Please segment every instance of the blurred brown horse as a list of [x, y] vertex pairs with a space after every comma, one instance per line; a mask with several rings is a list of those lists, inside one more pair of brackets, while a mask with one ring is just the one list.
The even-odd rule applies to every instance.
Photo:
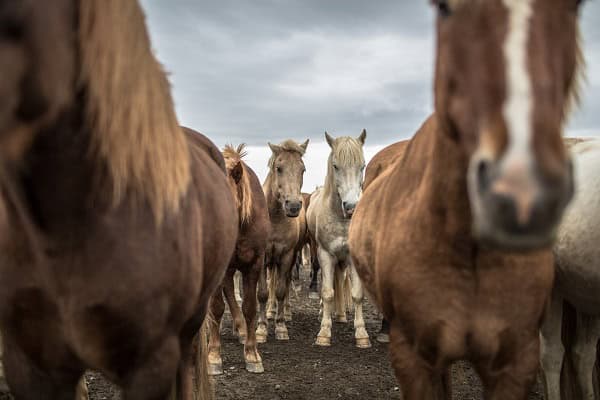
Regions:
[[573, 0], [453, 0], [434, 0], [438, 13], [437, 67], [435, 85], [435, 113], [423, 125], [389, 169], [373, 181], [365, 191], [352, 220], [350, 231], [350, 249], [356, 266], [366, 286], [390, 323], [390, 348], [393, 366], [405, 400], [450, 398], [447, 376], [448, 367], [457, 359], [471, 360], [484, 382], [486, 399], [498, 400], [525, 399], [539, 367], [539, 328], [555, 275], [550, 247], [565, 207], [573, 193], [571, 163], [561, 137], [565, 117], [575, 93], [579, 51], [577, 37], [577, 1]]
[[[308, 140], [301, 144], [288, 140], [278, 145], [270, 144], [272, 155], [269, 161], [269, 173], [263, 185], [263, 189], [266, 197], [271, 225], [271, 232], [267, 245], [265, 263], [270, 272], [269, 291], [267, 287], [266, 270], [259, 280], [258, 294], [260, 306], [257, 334], [257, 341], [264, 342], [267, 338], [267, 316], [266, 303], [276, 301], [275, 332], [277, 340], [290, 340], [285, 322], [284, 307], [289, 298], [292, 269], [296, 260], [296, 256], [304, 242], [306, 231], [306, 219], [301, 192], [305, 167], [302, 159], [308, 145]], [[292, 318], [290, 312], [287, 319]]]
[[[261, 185], [254, 171], [242, 160], [246, 153], [243, 144], [236, 149], [227, 145], [223, 151], [230, 185], [236, 198], [239, 220], [239, 234], [235, 252], [228, 269], [222, 286], [223, 290], [215, 293], [211, 302], [211, 312], [214, 319], [210, 324], [209, 361], [210, 373], [214, 375], [223, 374], [222, 361], [220, 354], [220, 336], [219, 329], [224, 310], [223, 293], [230, 309], [235, 326], [235, 330], [244, 344], [244, 355], [246, 368], [249, 372], [260, 373], [264, 372], [262, 360], [257, 348], [255, 331], [256, 327], [257, 298], [256, 294], [257, 282], [261, 272], [264, 268], [264, 258], [266, 243], [269, 236], [270, 226], [266, 201]], [[234, 294], [234, 275], [236, 271], [241, 271], [243, 279], [243, 319]]]
[[237, 239], [237, 215], [220, 153], [205, 137], [178, 126], [167, 78], [152, 52], [142, 10], [136, 0], [59, 0], [50, 2], [24, 1], [1, 4], [0, 11], [4, 35], [0, 47], [2, 83], [0, 113], [0, 281], [0, 320], [4, 343], [4, 361], [8, 383], [17, 399], [73, 399], [79, 378], [87, 368], [98, 370], [122, 388], [125, 399], [167, 399], [175, 382], [178, 399], [191, 399], [195, 380], [202, 384], [201, 397], [209, 397], [207, 374], [194, 378], [193, 341], [203, 321], [210, 298], [222, 280]]

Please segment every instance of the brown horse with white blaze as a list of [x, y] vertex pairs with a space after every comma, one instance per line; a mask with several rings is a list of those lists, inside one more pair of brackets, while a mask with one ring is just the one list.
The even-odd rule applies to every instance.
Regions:
[[141, 8], [135, 0], [60, 0], [49, 2], [26, 1], [1, 3], [0, 12], [3, 27], [0, 44], [1, 103], [0, 108], [0, 252], [0, 319], [7, 381], [17, 400], [73, 399], [78, 380], [86, 369], [96, 369], [122, 388], [125, 399], [163, 400], [171, 395], [174, 382], [178, 399], [192, 399], [195, 381], [204, 384], [199, 397], [210, 397], [206, 368], [194, 380], [194, 340], [205, 316], [209, 299], [222, 280], [237, 239], [236, 211], [220, 153], [208, 139], [178, 125], [166, 75], [153, 55]]
[[[270, 225], [265, 197], [260, 183], [255, 173], [242, 159], [246, 154], [243, 143], [236, 149], [231, 146], [226, 146], [223, 151], [230, 185], [234, 193], [236, 200], [239, 218], [239, 234], [234, 255], [229, 265], [223, 284], [223, 290], [215, 293], [211, 302], [211, 313], [213, 318], [210, 323], [209, 362], [210, 374], [215, 375], [223, 373], [222, 362], [220, 354], [220, 336], [219, 329], [224, 310], [223, 294], [226, 299], [230, 309], [235, 326], [235, 330], [244, 346], [244, 355], [247, 371], [255, 373], [260, 373], [264, 372], [261, 356], [258, 351], [255, 332], [256, 324], [257, 299], [256, 295], [257, 283], [261, 272], [264, 268], [264, 257], [266, 244], [270, 231]], [[243, 319], [234, 294], [234, 275], [236, 271], [241, 271], [243, 282]]]
[[579, 0], [434, 0], [439, 13], [437, 23], [437, 63], [435, 83], [435, 113], [422, 126], [391, 167], [368, 186], [358, 206], [350, 227], [350, 249], [358, 272], [390, 323], [390, 349], [393, 367], [406, 400], [439, 399], [449, 395], [447, 375], [449, 366], [458, 359], [471, 360], [483, 381], [487, 399], [501, 400], [525, 399], [539, 367], [539, 328], [555, 275], [550, 247], [558, 224], [573, 191], [571, 163], [561, 137], [565, 117], [576, 91], [579, 52], [577, 34]]
[[260, 306], [257, 334], [257, 341], [264, 342], [267, 338], [267, 317], [266, 304], [269, 299], [269, 292], [274, 292], [277, 302], [277, 307], [275, 321], [275, 332], [277, 340], [289, 340], [288, 330], [285, 323], [284, 306], [289, 295], [292, 269], [295, 262], [297, 253], [301, 250], [306, 233], [306, 219], [301, 191], [305, 166], [302, 158], [306, 151], [309, 141], [299, 144], [291, 140], [287, 140], [278, 145], [270, 144], [272, 155], [269, 161], [269, 173], [263, 185], [263, 189], [266, 197], [271, 225], [271, 234], [267, 243], [265, 259], [265, 265], [271, 272], [270, 283], [272, 290], [267, 289], [266, 271], [262, 274], [259, 283], [258, 294]]

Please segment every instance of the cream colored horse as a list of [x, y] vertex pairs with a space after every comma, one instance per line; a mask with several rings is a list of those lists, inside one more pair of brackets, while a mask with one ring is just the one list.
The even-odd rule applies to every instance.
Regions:
[[572, 337], [570, 356], [576, 377], [574, 383], [578, 388], [579, 394], [573, 394], [579, 400], [594, 400], [593, 377], [593, 369], [596, 358], [596, 347], [600, 334], [600, 139], [585, 140], [573, 145], [572, 150], [575, 173], [576, 194], [563, 219], [554, 248], [557, 270], [555, 287], [542, 330], [542, 364], [547, 400], [559, 400], [561, 367], [565, 353], [561, 337], [563, 314], [563, 300], [569, 303], [576, 309], [576, 320], [575, 333]]
[[328, 169], [324, 187], [313, 194], [307, 213], [308, 229], [317, 242], [317, 253], [322, 272], [322, 283], [321, 296], [323, 304], [321, 327], [316, 340], [316, 345], [329, 346], [331, 342], [332, 313], [334, 301], [337, 305], [337, 318], [345, 322], [345, 274], [349, 273], [352, 285], [351, 290], [355, 313], [354, 323], [356, 343], [357, 347], [366, 348], [371, 345], [365, 326], [362, 309], [363, 295], [363, 286], [350, 258], [348, 243], [348, 230], [351, 217], [360, 197], [365, 163], [363, 152], [363, 147], [366, 137], [366, 130], [358, 138], [342, 137], [334, 139], [325, 133], [326, 141], [332, 149], [328, 160]]

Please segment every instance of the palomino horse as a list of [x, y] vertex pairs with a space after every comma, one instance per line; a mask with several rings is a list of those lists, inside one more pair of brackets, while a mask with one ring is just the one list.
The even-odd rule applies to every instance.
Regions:
[[[227, 145], [223, 151], [230, 184], [235, 196], [239, 215], [239, 234], [235, 252], [228, 269], [223, 283], [223, 294], [219, 290], [215, 294], [211, 302], [211, 313], [214, 318], [210, 322], [209, 362], [210, 374], [214, 375], [223, 373], [220, 351], [220, 338], [219, 327], [224, 311], [223, 295], [224, 294], [230, 309], [235, 328], [244, 346], [244, 355], [246, 368], [249, 372], [260, 373], [264, 372], [262, 360], [257, 348], [255, 332], [256, 326], [256, 291], [258, 278], [264, 267], [264, 256], [266, 244], [269, 235], [270, 225], [265, 197], [258, 178], [254, 172], [242, 159], [246, 155], [243, 144], [236, 149]], [[241, 271], [243, 282], [243, 319], [234, 294], [234, 275], [236, 271]]]
[[451, 1], [435, 0], [439, 11], [435, 92], [435, 114], [426, 121], [394, 163], [366, 189], [354, 215], [349, 234], [351, 254], [362, 280], [390, 323], [390, 349], [393, 367], [406, 400], [443, 398], [448, 392], [447, 368], [457, 359], [471, 360], [483, 381], [487, 399], [500, 400], [525, 399], [539, 367], [539, 329], [554, 277], [553, 259], [550, 248], [560, 219], [573, 191], [570, 160], [561, 135], [566, 113], [576, 91], [578, 59], [577, 0], [457, 0]]
[[[561, 400], [560, 380], [563, 358], [571, 361], [576, 378], [564, 382], [572, 381], [570, 385], [563, 386], [563, 391], [568, 399], [594, 400], [593, 370], [596, 359], [596, 348], [600, 334], [600, 254], [599, 245], [600, 239], [600, 139], [578, 142], [572, 148], [574, 163], [576, 191], [572, 205], [568, 208], [558, 232], [557, 242], [554, 247], [557, 271], [555, 287], [542, 330], [542, 366], [547, 400]], [[574, 333], [569, 331], [571, 337], [564, 348], [561, 339], [563, 316], [563, 301], [568, 302], [575, 310]], [[571, 386], [575, 386], [575, 393], [568, 393]]]
[[[331, 316], [335, 297], [339, 306], [336, 313], [339, 320], [346, 321], [345, 299], [345, 273], [350, 274], [352, 287], [351, 294], [353, 300], [355, 317], [354, 322], [356, 346], [363, 349], [371, 346], [368, 334], [366, 330], [362, 311], [363, 287], [349, 254], [348, 243], [348, 232], [350, 221], [360, 197], [365, 163], [363, 148], [367, 132], [364, 129], [358, 138], [346, 137], [333, 138], [325, 133], [326, 140], [331, 148], [324, 187], [313, 195], [307, 213], [308, 230], [315, 240], [317, 253], [322, 273], [322, 282], [321, 297], [323, 304], [321, 327], [316, 340], [317, 345], [330, 346], [332, 322]], [[339, 283], [334, 291], [334, 281]]]
[[275, 322], [275, 332], [277, 340], [290, 340], [285, 322], [284, 307], [289, 298], [292, 269], [296, 259], [297, 252], [301, 250], [306, 230], [306, 221], [301, 192], [305, 167], [302, 158], [306, 151], [309, 141], [299, 144], [291, 140], [287, 140], [278, 145], [269, 143], [272, 155], [268, 163], [269, 167], [269, 173], [263, 185], [263, 189], [266, 197], [271, 225], [271, 232], [267, 245], [265, 260], [265, 265], [270, 271], [270, 291], [267, 287], [266, 269], [262, 272], [259, 282], [258, 295], [260, 306], [257, 334], [257, 341], [261, 343], [267, 340], [268, 327], [266, 307], [267, 301], [274, 301], [273, 296], [277, 299]]
[[[308, 260], [310, 264], [311, 269], [308, 298], [313, 299], [320, 300], [320, 294], [318, 290], [318, 275], [320, 268], [317, 253], [317, 244], [315, 238], [307, 228], [308, 248], [309, 252], [308, 256]], [[305, 211], [307, 211], [310, 204], [311, 199], [314, 194], [318, 192], [320, 187], [318, 185], [315, 189], [315, 191], [304, 198], [305, 204]]]
[[[204, 319], [210, 297], [221, 282], [234, 249], [237, 233], [236, 211], [219, 151], [205, 138], [178, 125], [166, 75], [154, 57], [140, 6], [135, 0], [60, 0], [49, 2], [2, 3], [2, 25], [11, 29], [0, 45], [3, 100], [0, 113], [0, 258], [0, 318], [4, 347], [4, 365], [8, 383], [17, 399], [74, 399], [77, 383], [86, 368], [97, 370], [122, 387], [125, 399], [167, 399], [176, 381], [178, 398], [193, 398], [194, 339]], [[199, 381], [209, 383], [205, 372]], [[201, 391], [201, 397], [210, 397], [209, 391]]]

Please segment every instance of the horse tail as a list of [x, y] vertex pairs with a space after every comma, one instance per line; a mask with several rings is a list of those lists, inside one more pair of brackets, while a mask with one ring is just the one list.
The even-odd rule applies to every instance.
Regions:
[[215, 322], [212, 315], [209, 311], [197, 336], [197, 348], [198, 350], [197, 355], [196, 370], [197, 394], [197, 398], [200, 400], [214, 400], [214, 390], [211, 378], [208, 373], [209, 366], [208, 363], [208, 340], [209, 326], [211, 322]]
[[564, 359], [561, 374], [561, 398], [571, 400], [569, 399], [580, 399], [575, 369], [573, 362], [572, 354], [573, 344], [575, 340], [577, 325], [577, 310], [564, 300], [563, 305], [562, 332], [562, 341], [564, 345]]

